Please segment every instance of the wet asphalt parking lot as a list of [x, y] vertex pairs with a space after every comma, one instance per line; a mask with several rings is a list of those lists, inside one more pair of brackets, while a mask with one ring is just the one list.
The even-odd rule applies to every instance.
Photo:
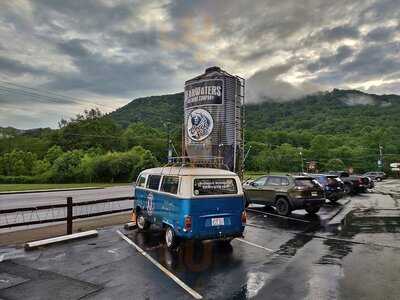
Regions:
[[315, 218], [302, 211], [295, 211], [290, 218], [283, 218], [275, 215], [273, 210], [260, 207], [251, 207], [248, 211], [248, 222], [243, 239], [235, 239], [230, 247], [224, 247], [215, 242], [185, 242], [177, 251], [168, 251], [164, 244], [161, 232], [154, 227], [149, 233], [139, 233], [135, 230], [126, 232], [119, 226], [101, 229], [98, 237], [44, 248], [29, 253], [20, 248], [6, 247], [0, 249], [0, 299], [194, 299], [200, 296], [207, 299], [400, 299], [400, 214], [399, 210], [400, 181], [390, 181], [377, 187], [375, 192], [341, 200], [338, 204], [327, 203]]

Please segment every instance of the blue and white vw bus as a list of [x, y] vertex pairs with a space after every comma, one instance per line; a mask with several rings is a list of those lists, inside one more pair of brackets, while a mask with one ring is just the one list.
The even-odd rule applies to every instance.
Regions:
[[180, 239], [193, 239], [197, 240], [216, 239], [229, 243], [234, 237], [242, 237], [246, 219], [242, 186], [239, 178], [235, 173], [225, 170], [209, 168], [179, 167], [164, 167], [144, 170], [139, 176], [136, 182], [134, 208], [138, 230], [145, 230], [152, 224], [156, 224], [165, 229], [165, 241], [168, 248], [176, 247]]

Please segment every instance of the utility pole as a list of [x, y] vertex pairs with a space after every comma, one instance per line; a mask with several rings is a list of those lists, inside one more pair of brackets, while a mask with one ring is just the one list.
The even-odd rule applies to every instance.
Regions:
[[163, 123], [164, 127], [166, 127], [167, 133], [167, 140], [168, 138], [167, 145], [167, 159], [168, 163], [171, 163], [172, 161], [172, 144], [171, 135], [170, 124], [169, 122], [167, 123]]

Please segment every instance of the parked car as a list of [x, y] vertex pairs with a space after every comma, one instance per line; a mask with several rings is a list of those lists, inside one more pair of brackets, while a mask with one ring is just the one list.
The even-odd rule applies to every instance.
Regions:
[[208, 168], [176, 167], [165, 167], [148, 169], [140, 173], [137, 179], [135, 190], [134, 210], [137, 224], [139, 230], [147, 230], [151, 224], [156, 224], [162, 227], [165, 233], [165, 243], [168, 248], [173, 248], [177, 246], [180, 240], [185, 239], [203, 240], [208, 239], [216, 239], [228, 244], [234, 237], [242, 237], [246, 220], [245, 203], [240, 179], [235, 173], [224, 170]]
[[366, 176], [370, 178], [375, 181], [377, 181], [379, 182], [383, 180], [387, 177], [385, 172], [368, 172], [362, 175], [365, 176]]
[[274, 207], [279, 215], [289, 215], [293, 210], [304, 209], [310, 214], [314, 214], [318, 212], [320, 208], [325, 202], [325, 197], [323, 188], [315, 179], [309, 176], [291, 176], [293, 175], [279, 176], [272, 175], [270, 176], [262, 176], [251, 182], [243, 186], [247, 205], [251, 203], [261, 204]]
[[[367, 185], [367, 189], [371, 189], [375, 187], [374, 181], [371, 177], [363, 175], [359, 175], [363, 180], [366, 185]], [[366, 189], [365, 190], [366, 192]]]
[[355, 195], [355, 194], [364, 192], [368, 190], [370, 180], [366, 177], [364, 177], [357, 175], [351, 175], [347, 172], [343, 171], [337, 171], [339, 172], [334, 171], [330, 171], [329, 174], [338, 176], [344, 183], [344, 189], [346, 194]]
[[310, 174], [313, 178], [317, 180], [323, 187], [325, 192], [325, 197], [332, 202], [336, 202], [337, 201], [345, 195], [344, 187], [344, 183], [340, 178], [335, 175], [315, 174]]

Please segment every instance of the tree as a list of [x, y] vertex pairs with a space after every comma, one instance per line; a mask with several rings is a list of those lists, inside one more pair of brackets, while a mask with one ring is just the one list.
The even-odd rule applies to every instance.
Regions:
[[34, 165], [33, 166], [32, 175], [37, 176], [39, 176], [45, 173], [50, 170], [51, 166], [51, 164], [45, 159], [43, 160], [39, 160], [35, 161]]
[[64, 121], [59, 130], [59, 135], [57, 139], [57, 144], [61, 146], [65, 150], [72, 150], [76, 149], [87, 150], [91, 148], [100, 148], [106, 150], [117, 150], [121, 149], [121, 138], [120, 140], [121, 128], [111, 119], [106, 117], [97, 109], [93, 109], [89, 110], [85, 110], [83, 114], [80, 114], [68, 121]]
[[274, 161], [273, 168], [275, 170], [283, 171], [288, 172], [297, 172], [301, 171], [301, 159], [299, 154], [299, 150], [291, 145], [286, 143], [284, 143], [278, 147], [273, 150]]
[[51, 169], [51, 178], [56, 182], [79, 182], [82, 176], [82, 171], [80, 167], [81, 161], [83, 157], [83, 151], [79, 150], [69, 151], [64, 153], [54, 161], [53, 165]]
[[168, 142], [166, 133], [158, 129], [147, 126], [143, 123], [133, 123], [123, 132], [122, 137], [122, 141], [125, 149], [130, 149], [135, 146], [140, 146], [145, 149], [150, 150], [152, 154], [156, 157], [158, 161], [166, 161], [167, 155], [167, 144]]
[[346, 168], [344, 162], [340, 159], [331, 159], [327, 162], [326, 166], [326, 170], [338, 171], [345, 170]]
[[53, 164], [56, 159], [60, 157], [63, 153], [62, 149], [60, 146], [56, 145], [53, 145], [47, 152], [45, 158], [50, 164]]

